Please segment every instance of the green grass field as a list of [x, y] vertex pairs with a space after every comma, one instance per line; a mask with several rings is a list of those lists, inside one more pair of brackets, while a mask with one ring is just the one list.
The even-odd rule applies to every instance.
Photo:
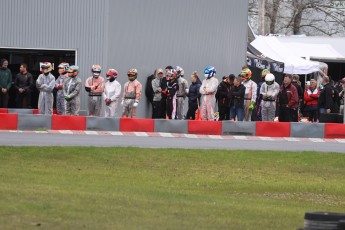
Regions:
[[0, 229], [179, 229], [223, 229], [246, 230], [293, 230], [303, 226], [304, 211], [322, 211], [345, 212], [345, 155], [328, 153], [300, 152], [295, 153], [285, 152], [158, 149], [120, 148], [39, 147], [1, 147], [0, 154]]

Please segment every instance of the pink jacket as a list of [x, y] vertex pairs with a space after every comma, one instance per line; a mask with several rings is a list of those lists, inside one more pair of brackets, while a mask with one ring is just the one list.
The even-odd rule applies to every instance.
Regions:
[[102, 94], [104, 90], [105, 84], [104, 78], [100, 76], [97, 78], [93, 78], [92, 76], [88, 78], [87, 79], [85, 83], [85, 87], [91, 87], [95, 88], [90, 90], [89, 94]]

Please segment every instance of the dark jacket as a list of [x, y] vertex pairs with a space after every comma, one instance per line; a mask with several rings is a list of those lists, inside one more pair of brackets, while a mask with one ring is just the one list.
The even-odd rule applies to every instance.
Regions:
[[[299, 101], [298, 92], [295, 86], [292, 83], [285, 87], [285, 85], [283, 84], [281, 85], [280, 90], [278, 94], [277, 100], [279, 105], [284, 105], [291, 109], [297, 109], [298, 107]], [[282, 102], [282, 101], [286, 99], [287, 99], [287, 104]]]
[[152, 86], [152, 82], [155, 78], [155, 76], [153, 75], [149, 75], [151, 76], [147, 77], [147, 80], [145, 88], [145, 94], [148, 100], [148, 101], [152, 103], [153, 101], [154, 96], [154, 92]]
[[240, 108], [244, 106], [244, 98], [246, 87], [242, 84], [238, 86], [233, 86], [232, 90], [228, 95], [229, 98], [231, 99], [230, 106], [235, 106], [235, 108]]
[[23, 88], [26, 92], [31, 91], [34, 87], [34, 81], [33, 77], [31, 73], [24, 74], [18, 73], [16, 76], [14, 83], [14, 86], [17, 92], [20, 88]]
[[190, 85], [188, 95], [187, 95], [189, 99], [189, 102], [196, 102], [198, 98], [199, 99], [199, 103], [200, 103], [200, 99], [201, 95], [199, 91], [202, 84], [202, 83], [198, 78], [198, 80]]
[[333, 106], [333, 100], [332, 95], [333, 97], [333, 91], [332, 87], [328, 84], [326, 84], [322, 90], [321, 90], [318, 101], [318, 105], [320, 108], [331, 109]]
[[293, 80], [292, 84], [296, 87], [298, 93], [298, 97], [300, 101], [301, 99], [303, 102], [304, 95], [303, 88], [297, 83], [299, 82], [294, 82]]
[[12, 82], [12, 76], [11, 71], [7, 68], [2, 68], [1, 66], [0, 71], [0, 89], [2, 88], [6, 88], [8, 90], [10, 89]]
[[232, 85], [231, 87], [230, 83], [222, 81], [218, 86], [217, 92], [216, 94], [216, 98], [218, 102], [218, 106], [230, 106], [230, 98], [228, 96], [231, 91]]
[[171, 80], [167, 81], [167, 96], [169, 97], [173, 97], [176, 93], [178, 91], [179, 87], [177, 80], [178, 79], [169, 79]]

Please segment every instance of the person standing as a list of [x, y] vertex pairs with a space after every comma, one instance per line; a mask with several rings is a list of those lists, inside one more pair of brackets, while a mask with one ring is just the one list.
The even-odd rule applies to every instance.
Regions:
[[195, 114], [200, 104], [200, 100], [201, 96], [200, 92], [200, 88], [202, 84], [200, 80], [196, 71], [194, 71], [191, 76], [191, 84], [188, 90], [187, 96], [188, 98], [188, 109], [187, 113], [186, 118], [187, 119], [195, 120]]
[[174, 69], [169, 69], [171, 70], [167, 70], [166, 74], [167, 86], [165, 94], [166, 92], [166, 117], [170, 119], [176, 119], [176, 94], [179, 88], [179, 87], [176, 76], [177, 76], [176, 70]]
[[121, 86], [119, 82], [116, 79], [118, 75], [118, 71], [114, 69], [109, 69], [106, 74], [107, 81], [105, 84], [105, 88], [103, 94], [103, 98], [105, 102], [106, 105], [105, 110], [105, 117], [117, 117], [117, 110], [118, 100], [121, 94]]
[[280, 90], [278, 94], [279, 114], [279, 122], [291, 122], [292, 120], [292, 113], [296, 110], [298, 109], [298, 93], [296, 88], [292, 83], [292, 77], [290, 74], [286, 74], [284, 78], [283, 84], [281, 85]]
[[209, 120], [213, 121], [214, 119], [215, 106], [216, 102], [215, 96], [218, 86], [218, 81], [215, 77], [216, 73], [216, 69], [212, 66], [207, 66], [204, 71], [204, 75], [205, 79], [202, 82], [202, 84], [200, 88], [200, 92], [202, 96], [201, 109], [201, 114], [202, 120]]
[[7, 108], [8, 106], [9, 96], [9, 92], [12, 82], [12, 76], [11, 72], [8, 68], [8, 61], [4, 58], [0, 60], [0, 86], [1, 90], [0, 95], [0, 108]]
[[76, 116], [79, 115], [80, 105], [80, 93], [82, 86], [82, 82], [80, 78], [78, 77], [79, 71], [79, 67], [74, 65], [73, 65], [68, 68], [67, 72], [67, 76], [64, 82], [63, 90], [65, 102], [65, 114], [68, 115], [72, 115]]
[[155, 77], [151, 82], [154, 95], [153, 97], [152, 110], [152, 117], [153, 119], [157, 119], [164, 118], [163, 116], [162, 118], [162, 111], [161, 113], [162, 108], [161, 103], [162, 105], [162, 90], [161, 85], [164, 74], [163, 69], [159, 68], [154, 72], [156, 73]]
[[223, 76], [223, 80], [218, 86], [216, 96], [218, 103], [219, 119], [220, 121], [225, 120], [229, 120], [230, 118], [230, 99], [228, 96], [231, 91], [231, 87], [230, 83], [229, 76]]
[[333, 100], [333, 90], [331, 86], [330, 85], [330, 81], [328, 76], [324, 76], [322, 79], [322, 84], [323, 88], [321, 91], [318, 99], [319, 115], [323, 113], [329, 113], [333, 112], [331, 110], [334, 105]]
[[318, 120], [318, 100], [320, 92], [319, 91], [317, 87], [317, 81], [314, 79], [312, 79], [311, 78], [309, 87], [304, 91], [304, 95], [305, 109], [304, 111], [308, 113], [308, 120], [312, 122], [317, 122]]
[[261, 96], [260, 91], [261, 87], [265, 81], [265, 79], [266, 75], [270, 73], [269, 69], [263, 69], [261, 73], [261, 80], [257, 85], [257, 97], [256, 102], [255, 104], [257, 109], [256, 114], [256, 121], [262, 121], [262, 106], [261, 108], [262, 100], [262, 94]]
[[53, 114], [53, 105], [54, 99], [53, 92], [55, 85], [55, 77], [50, 73], [52, 70], [52, 64], [49, 62], [46, 62], [42, 63], [41, 68], [43, 73], [39, 75], [38, 79], [36, 81], [36, 88], [40, 91], [39, 95], [38, 106], [39, 112], [40, 114], [51, 115]]
[[[156, 70], [155, 69], [154, 73], [147, 77], [147, 79], [145, 87], [145, 94], [146, 98], [151, 105], [152, 105], [152, 109], [153, 109], [154, 95], [154, 91], [152, 87], [152, 82], [155, 78], [156, 74]], [[152, 113], [152, 118], [154, 118], [153, 115]]]
[[138, 73], [137, 69], [133, 68], [127, 72], [128, 79], [129, 81], [124, 84], [124, 90], [121, 104], [123, 107], [123, 112], [122, 116], [124, 117], [135, 118], [136, 116], [136, 109], [139, 104], [141, 96], [142, 91], [142, 87], [141, 83], [137, 80], [138, 74]]
[[234, 121], [237, 117], [237, 121], [243, 121], [244, 117], [244, 99], [246, 88], [242, 83], [242, 76], [240, 75], [234, 78], [234, 86], [230, 93], [229, 92], [230, 104], [230, 119]]
[[176, 119], [182, 120], [183, 118], [184, 120], [184, 109], [185, 99], [187, 95], [188, 85], [188, 83], [186, 79], [184, 79], [184, 71], [182, 67], [178, 66], [176, 68], [177, 75], [178, 89], [176, 96], [176, 104], [177, 102], [176, 111]]
[[59, 74], [60, 74], [55, 83], [55, 89], [57, 90], [56, 97], [56, 105], [57, 113], [58, 115], [62, 115], [65, 114], [65, 101], [63, 88], [65, 79], [67, 78], [67, 71], [69, 67], [69, 64], [64, 62], [63, 62], [59, 64], [58, 69]]
[[276, 112], [276, 102], [277, 96], [279, 92], [280, 87], [278, 83], [276, 82], [275, 81], [275, 76], [270, 73], [265, 76], [265, 82], [261, 85], [260, 90], [260, 94], [262, 99], [261, 102], [261, 109], [262, 107], [261, 113], [262, 117], [262, 121], [274, 121]]
[[298, 99], [299, 97], [298, 104], [298, 108], [297, 110], [293, 110], [292, 117], [292, 122], [298, 122], [301, 114], [301, 110], [302, 106], [304, 103], [304, 97], [303, 88], [301, 86], [301, 82], [299, 80], [299, 75], [295, 74], [292, 77], [292, 84], [296, 87], [298, 94]]
[[105, 82], [104, 84], [104, 79], [101, 75], [100, 77], [101, 71], [101, 66], [96, 64], [91, 67], [92, 76], [88, 78], [87, 79], [85, 83], [85, 90], [90, 93], [89, 94], [88, 101], [88, 105], [89, 115], [92, 116], [100, 116], [101, 112], [102, 104], [102, 95], [104, 90]]
[[257, 94], [257, 84], [253, 81], [251, 80], [252, 74], [251, 70], [247, 67], [244, 67], [241, 73], [243, 84], [246, 88], [246, 90], [244, 100], [244, 121], [251, 121], [252, 113], [253, 109], [254, 110]]
[[14, 84], [17, 93], [16, 98], [16, 107], [19, 108], [31, 108], [31, 96], [32, 90], [34, 86], [34, 80], [32, 74], [28, 72], [28, 68], [26, 64], [21, 64], [20, 67], [20, 71], [16, 76]]

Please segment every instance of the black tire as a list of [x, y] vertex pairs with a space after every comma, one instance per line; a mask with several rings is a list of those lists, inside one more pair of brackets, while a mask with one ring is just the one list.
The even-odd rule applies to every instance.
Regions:
[[345, 219], [345, 214], [343, 213], [313, 212], [307, 212], [306, 214], [305, 212], [304, 222], [304, 226], [306, 230], [338, 230], [338, 225], [339, 221]]
[[345, 230], [345, 218], [344, 220], [340, 220], [338, 223], [338, 230]]

